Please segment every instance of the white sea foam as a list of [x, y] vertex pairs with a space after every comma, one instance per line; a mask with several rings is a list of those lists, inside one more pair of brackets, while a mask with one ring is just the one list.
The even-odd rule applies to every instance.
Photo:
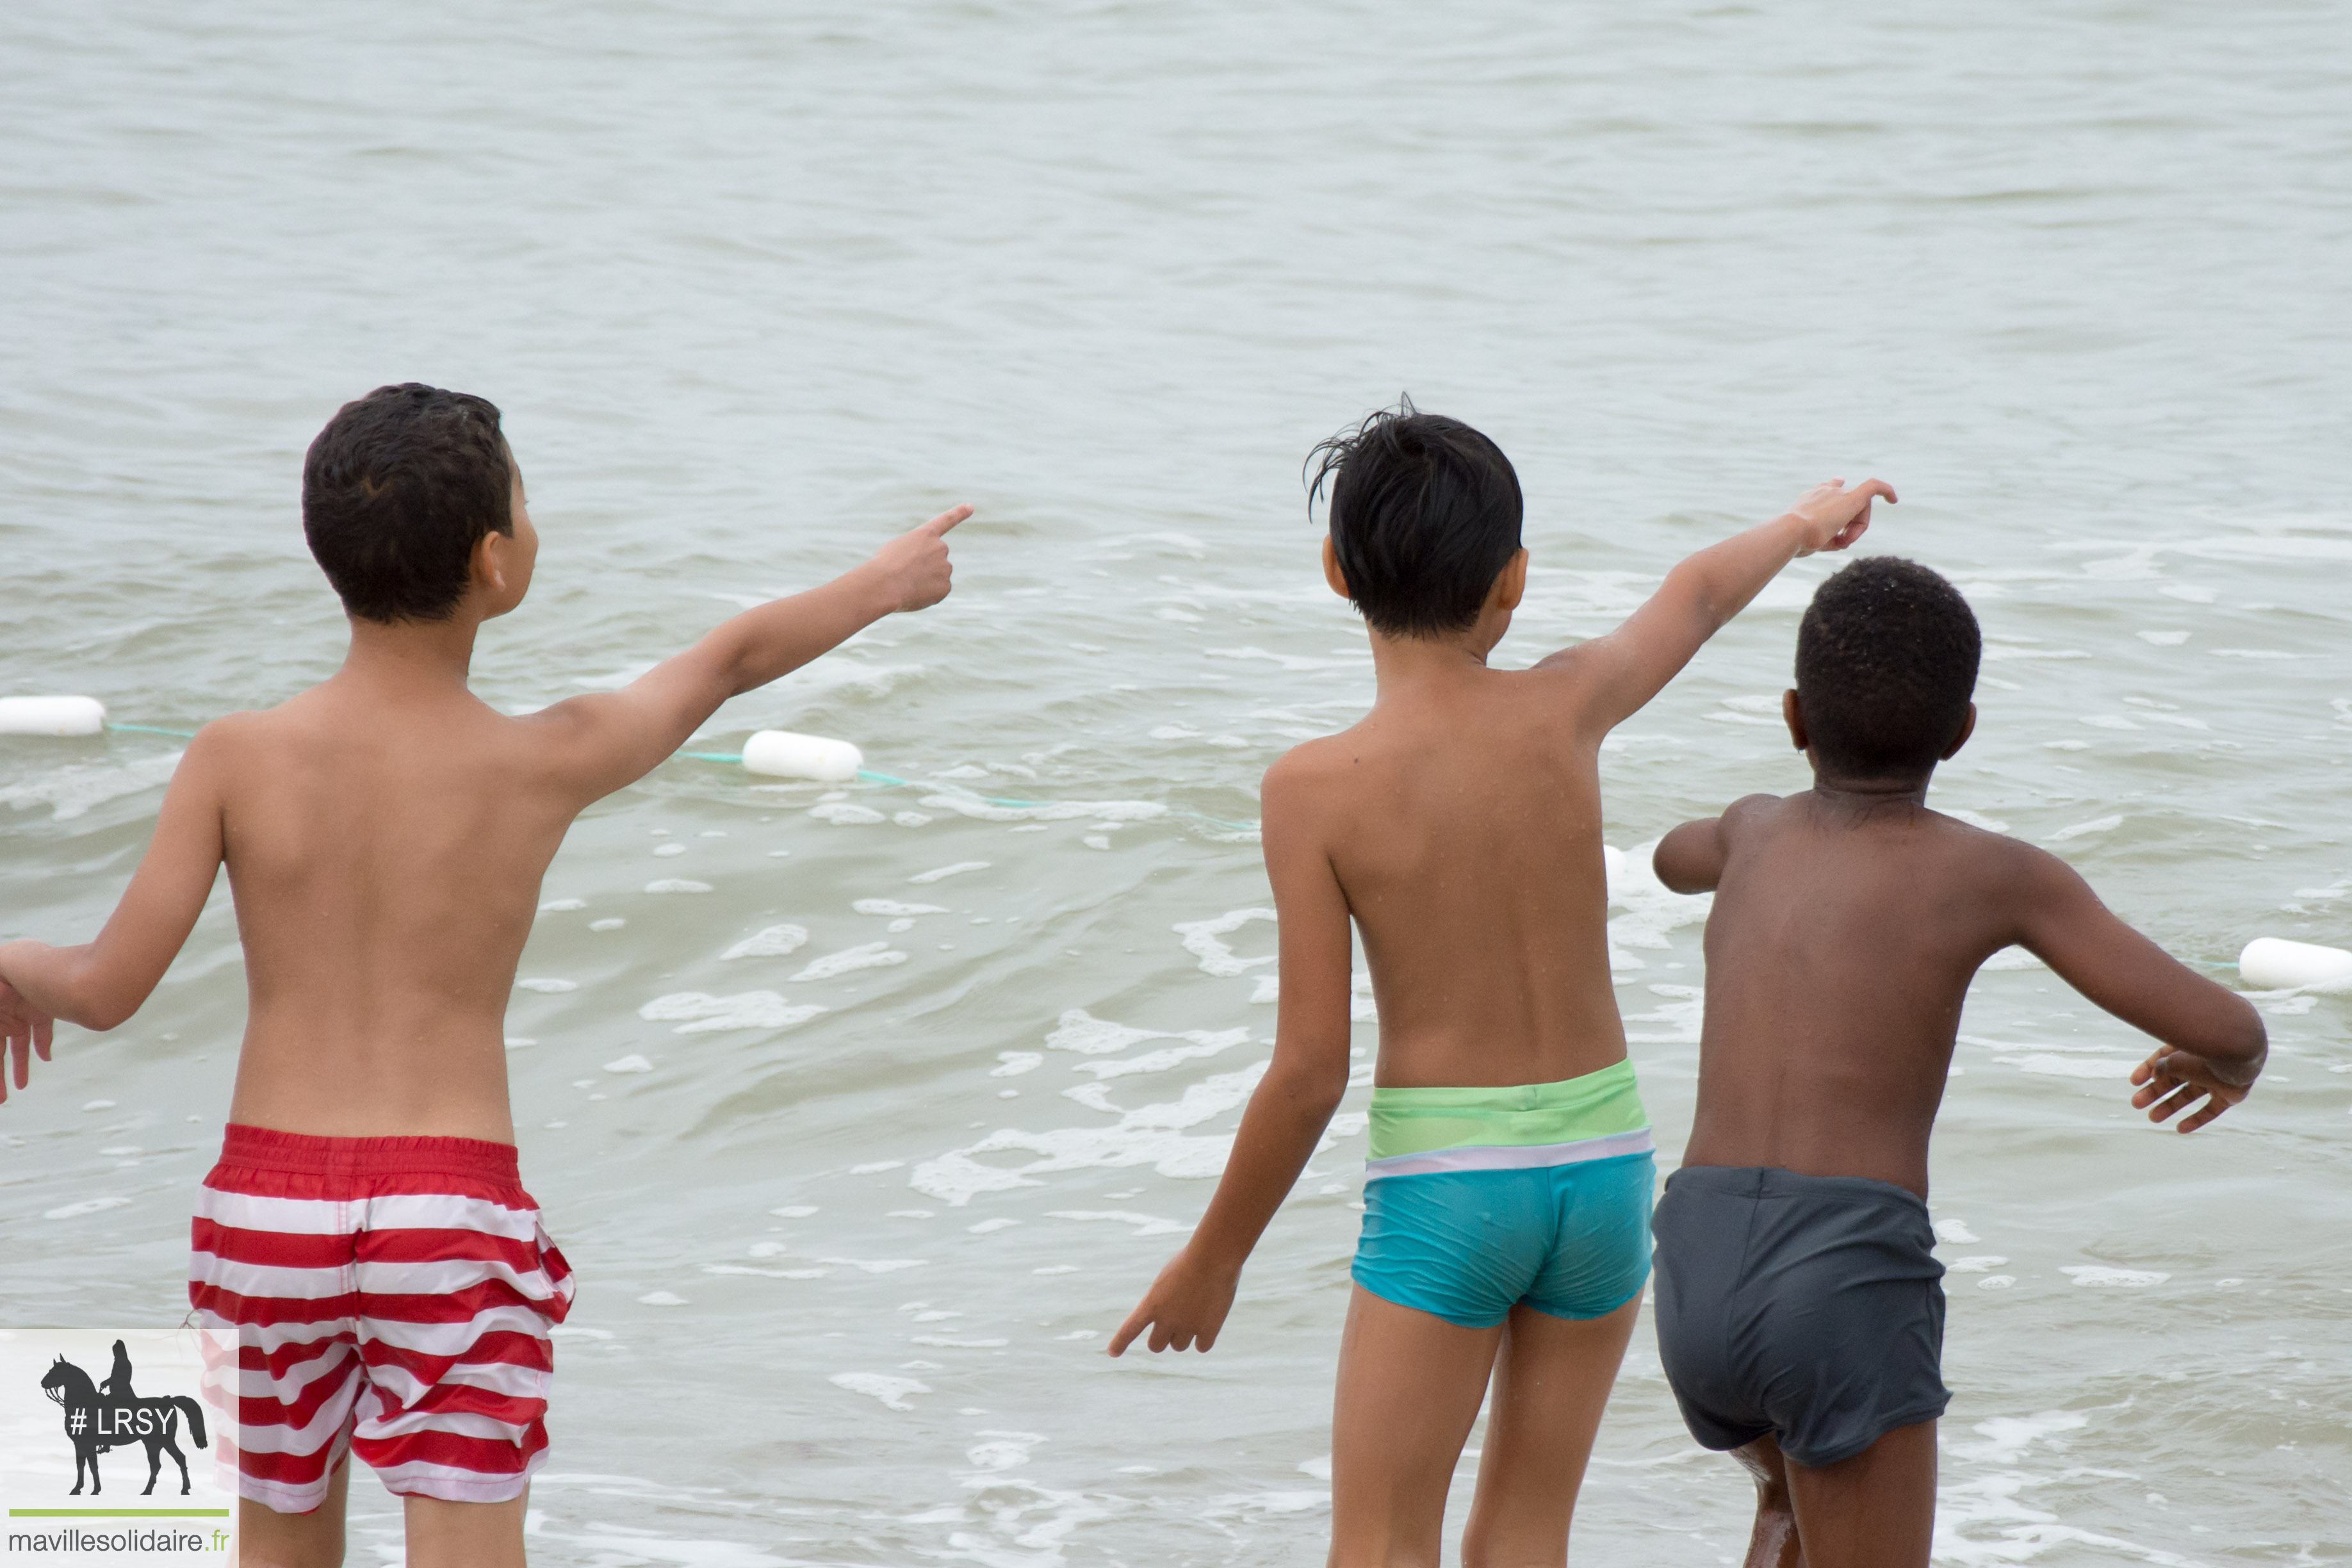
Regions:
[[1234, 977], [1276, 961], [1273, 954], [1241, 959], [1223, 938], [1254, 921], [1276, 921], [1276, 912], [1270, 909], [1255, 907], [1233, 910], [1211, 919], [1175, 924], [1172, 928], [1182, 939], [1182, 946], [1196, 958], [1202, 972], [1219, 977]]
[[844, 1258], [824, 1258], [818, 1260], [828, 1265], [853, 1268], [866, 1274], [880, 1275], [927, 1266], [929, 1259], [915, 1258], [857, 1259]]
[[[1108, 1084], [1090, 1083], [1065, 1092], [1071, 1098], [1118, 1120], [1113, 1125], [1036, 1131], [1002, 1129], [970, 1145], [917, 1163], [908, 1185], [958, 1207], [978, 1194], [1043, 1185], [1040, 1177], [1070, 1170], [1150, 1165], [1168, 1177], [1210, 1177], [1221, 1173], [1230, 1150], [1232, 1134], [1190, 1135], [1187, 1131], [1231, 1110], [1244, 1101], [1265, 1068], [1262, 1061], [1189, 1087], [1179, 1100], [1124, 1110], [1108, 1100]], [[1036, 1157], [1012, 1166], [986, 1164], [979, 1156], [1021, 1152]]]
[[538, 906], [538, 912], [562, 912], [583, 910], [588, 907], [585, 900], [574, 898], [562, 898], [541, 902]]
[[0, 804], [19, 811], [45, 805], [50, 807], [53, 821], [78, 819], [100, 805], [168, 784], [183, 753], [174, 752], [140, 759], [121, 765], [71, 764], [18, 784], [0, 788]]
[[915, 917], [950, 912], [945, 906], [875, 898], [856, 900], [851, 906], [856, 912], [867, 915], [897, 917]]
[[692, 992], [666, 994], [645, 1004], [637, 1012], [642, 1020], [660, 1022], [685, 1020], [675, 1032], [680, 1034], [744, 1030], [772, 1030], [790, 1027], [828, 1010], [817, 1005], [789, 1005], [783, 996], [772, 991], [757, 990], [726, 996]]
[[515, 983], [516, 988], [535, 993], [551, 994], [569, 993], [579, 989], [577, 982], [564, 979], [544, 977], [519, 978]]
[[1132, 1234], [1139, 1237], [1182, 1233], [1192, 1229], [1192, 1226], [1185, 1222], [1129, 1211], [1047, 1210], [1047, 1217], [1078, 1221], [1106, 1221], [1133, 1226]]
[[2071, 1277], [2076, 1286], [2095, 1288], [2145, 1289], [2163, 1283], [2170, 1278], [2169, 1272], [2136, 1269], [2099, 1265], [2080, 1265], [2062, 1268], [2060, 1271]]
[[2018, 1055], [2004, 1055], [1995, 1059], [2032, 1075], [2093, 1079], [2126, 1079], [2140, 1058], [2094, 1056], [2039, 1052]]
[[2077, 837], [2107, 832], [2123, 825], [2126, 817], [2118, 814], [2078, 823], [2046, 835], [2043, 842], [2053, 843], [2064, 842]]
[[991, 863], [984, 861], [964, 861], [912, 875], [906, 879], [911, 884], [932, 884], [951, 877], [972, 871], [990, 868]]
[[1000, 805], [974, 795], [943, 794], [921, 797], [921, 805], [953, 812], [970, 818], [999, 822], [1050, 822], [1091, 817], [1119, 823], [1150, 820], [1166, 815], [1167, 807], [1158, 803], [1140, 801], [1066, 801], [1017, 805]]
[[1603, 858], [1611, 874], [1607, 895], [1611, 907], [1625, 911], [1607, 922], [1612, 971], [1642, 970], [1644, 962], [1623, 950], [1666, 951], [1673, 945], [1668, 933], [1677, 929], [1704, 922], [1712, 904], [1713, 894], [1678, 895], [1658, 881], [1651, 861], [1657, 841], [1653, 839]]
[[914, 1408], [908, 1401], [910, 1395], [933, 1393], [929, 1385], [915, 1378], [872, 1373], [843, 1373], [831, 1375], [827, 1382], [845, 1390], [876, 1399], [890, 1409], [908, 1412]]
[[645, 892], [656, 894], [697, 894], [709, 893], [715, 890], [711, 884], [689, 879], [658, 879], [645, 885]]
[[1045, 1059], [1041, 1053], [1014, 1050], [1006, 1050], [998, 1052], [999, 1065], [990, 1070], [988, 1076], [995, 1078], [1006, 1078], [1024, 1075], [1037, 1068]]
[[612, 1074], [637, 1074], [649, 1073], [655, 1070], [653, 1063], [642, 1055], [632, 1053], [604, 1064], [603, 1071]]
[[731, 945], [719, 955], [725, 961], [753, 957], [784, 956], [794, 952], [808, 942], [810, 934], [806, 929], [796, 924], [786, 923], [770, 926]]
[[820, 803], [810, 808], [807, 816], [837, 826], [859, 826], [881, 824], [888, 819], [884, 812], [852, 802]]
[[792, 977], [793, 981], [819, 981], [862, 970], [898, 965], [908, 962], [909, 955], [903, 951], [891, 948], [887, 941], [877, 941], [832, 953], [814, 960]]

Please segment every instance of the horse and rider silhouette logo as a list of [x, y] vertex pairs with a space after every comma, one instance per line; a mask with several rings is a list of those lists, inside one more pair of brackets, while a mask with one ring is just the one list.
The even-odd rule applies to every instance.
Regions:
[[76, 1455], [75, 1484], [70, 1496], [83, 1493], [85, 1478], [91, 1495], [100, 1492], [98, 1456], [115, 1447], [144, 1444], [151, 1473], [142, 1496], [152, 1493], [160, 1472], [162, 1454], [168, 1452], [180, 1468], [183, 1496], [191, 1492], [187, 1459], [175, 1440], [181, 1415], [184, 1412], [194, 1444], [201, 1449], [207, 1446], [203, 1410], [194, 1399], [182, 1395], [141, 1399], [132, 1389], [132, 1366], [123, 1341], [116, 1340], [110, 1373], [103, 1384], [94, 1386], [88, 1373], [60, 1354], [42, 1380], [41, 1390], [63, 1410], [63, 1426]]

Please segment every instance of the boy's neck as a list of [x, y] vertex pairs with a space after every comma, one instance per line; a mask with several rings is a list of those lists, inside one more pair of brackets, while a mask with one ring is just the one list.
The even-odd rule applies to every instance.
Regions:
[[1470, 632], [1445, 637], [1395, 637], [1374, 630], [1370, 634], [1378, 689], [1382, 695], [1477, 677], [1487, 669], [1487, 656], [1496, 639], [1481, 637], [1481, 627], [1474, 627]]
[[350, 647], [337, 679], [382, 690], [423, 694], [467, 689], [470, 662], [479, 622], [462, 612], [446, 621], [384, 623], [352, 616]]
[[1862, 812], [1892, 805], [1924, 807], [1933, 773], [1911, 777], [1855, 777], [1828, 773], [1815, 766], [1812, 794], [1825, 803]]

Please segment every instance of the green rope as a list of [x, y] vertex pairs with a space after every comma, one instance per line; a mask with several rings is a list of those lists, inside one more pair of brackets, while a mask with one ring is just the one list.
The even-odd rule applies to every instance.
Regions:
[[132, 731], [170, 736], [186, 739], [194, 739], [194, 732], [145, 725], [109, 721], [106, 727], [111, 731]]

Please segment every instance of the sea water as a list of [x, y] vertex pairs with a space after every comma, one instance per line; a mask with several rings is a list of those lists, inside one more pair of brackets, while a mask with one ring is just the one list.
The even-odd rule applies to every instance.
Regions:
[[[1862, 548], [1916, 555], [1965, 588], [1988, 634], [1978, 738], [1937, 779], [1936, 804], [2053, 848], [2173, 953], [2225, 982], [2251, 936], [2352, 943], [2347, 654], [2347, 33], [2335, 6], [1269, 7], [1130, 3], [169, 8], [16, 4], [1, 16], [0, 524], [11, 581], [0, 692], [88, 692], [121, 720], [171, 729], [285, 698], [335, 668], [342, 625], [297, 526], [300, 453], [340, 401], [405, 378], [478, 391], [503, 406], [545, 543], [531, 599], [481, 639], [478, 689], [510, 710], [618, 685], [736, 608], [820, 582], [932, 511], [968, 499], [953, 598], [724, 709], [696, 745], [723, 752], [762, 726], [844, 737], [907, 786], [793, 784], [682, 759], [587, 812], [552, 867], [508, 1023], [523, 1166], [581, 1279], [529, 1527], [539, 1561], [593, 1564], [1286, 1564], [1318, 1561], [1328, 1518], [1328, 1394], [1358, 1211], [1373, 1012], [1360, 999], [1358, 1087], [1256, 1255], [1213, 1354], [1106, 1360], [1103, 1342], [1199, 1214], [1271, 1042], [1274, 931], [1253, 831], [1260, 773], [1287, 745], [1351, 722], [1373, 695], [1361, 626], [1321, 584], [1298, 465], [1313, 441], [1402, 393], [1492, 432], [1523, 477], [1533, 578], [1500, 663], [1517, 665], [1615, 624], [1675, 561], [1835, 473], [1898, 486]], [[2124, 1073], [2148, 1044], [2013, 954], [1973, 987], [1933, 1166], [1950, 1300], [1939, 1563], [2334, 1562], [2351, 1558], [2352, 1036], [2343, 998], [2265, 997], [2273, 1066], [2245, 1106], [2185, 1141], [2131, 1112]], [[16, 1324], [176, 1321], [192, 1194], [218, 1143], [242, 1016], [243, 982], [225, 887], [153, 1000], [111, 1037], [61, 1029], [58, 1061], [0, 1112], [0, 1318]], [[1647, 879], [1643, 847], [1678, 820], [1805, 777], [1776, 720], [1799, 609], [1833, 561], [1801, 562], [1603, 752], [1619, 1000], [1670, 1169], [1691, 1116], [1705, 908]], [[92, 935], [146, 842], [177, 742], [126, 732], [0, 743], [4, 934]], [[1612, 1399], [1576, 1521], [1580, 1562], [1729, 1563], [1746, 1539], [1748, 1487], [1681, 1430], [1645, 1325]], [[358, 1561], [394, 1553], [397, 1507], [370, 1481], [353, 1490]]]

